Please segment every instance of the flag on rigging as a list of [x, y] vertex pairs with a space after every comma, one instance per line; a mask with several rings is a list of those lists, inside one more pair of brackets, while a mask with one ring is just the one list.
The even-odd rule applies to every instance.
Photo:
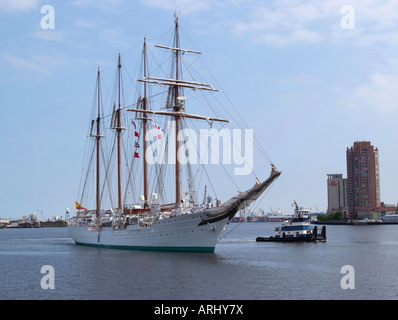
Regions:
[[140, 158], [139, 155], [139, 153], [137, 152], [134, 153], [134, 158]]
[[[165, 132], [165, 130], [160, 127], [154, 120], [153, 123], [153, 127], [156, 129], [161, 130], [164, 134]], [[159, 141], [160, 139], [161, 141], [162, 136], [163, 135], [159, 134], [157, 136]]]
[[140, 146], [138, 142], [135, 142], [135, 148], [140, 148]]
[[135, 129], [135, 133], [135, 137], [139, 137], [139, 133], [136, 131], [137, 129], [137, 127], [134, 121], [132, 121], [132, 123]]
[[77, 202], [75, 200], [75, 205], [76, 209], [81, 210], [86, 210], [87, 212], [87, 209]]

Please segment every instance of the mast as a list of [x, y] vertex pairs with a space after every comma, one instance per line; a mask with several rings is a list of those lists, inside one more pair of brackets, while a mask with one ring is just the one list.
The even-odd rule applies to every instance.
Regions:
[[98, 93], [98, 107], [97, 128], [97, 134], [96, 138], [97, 150], [97, 162], [96, 193], [96, 215], [97, 219], [99, 218], [100, 214], [100, 202], [101, 204], [100, 197], [100, 138], [101, 140], [100, 131], [100, 111], [101, 113], [100, 106], [100, 69], [98, 66], [98, 89], [97, 87]]
[[118, 103], [119, 105], [117, 115], [117, 138], [118, 166], [118, 209], [122, 209], [122, 195], [121, 174], [121, 129], [122, 131], [121, 124], [121, 57], [119, 52], [118, 61]]
[[[156, 47], [171, 50], [175, 57], [175, 75], [174, 79], [172, 79], [145, 76], [137, 81], [146, 83], [157, 84], [161, 86], [165, 85], [170, 87], [172, 95], [172, 102], [174, 103], [173, 112], [147, 110], [147, 100], [145, 95], [143, 106], [141, 109], [126, 109], [129, 111], [144, 114], [144, 126], [147, 121], [145, 114], [157, 114], [169, 116], [175, 119], [175, 144], [176, 148], [175, 153], [175, 162], [176, 178], [175, 182], [176, 186], [176, 193], [175, 204], [177, 209], [181, 203], [181, 165], [178, 157], [180, 142], [178, 139], [178, 135], [180, 126], [180, 120], [183, 118], [189, 118], [207, 120], [211, 126], [212, 121], [216, 121], [229, 122], [229, 120], [209, 117], [185, 113], [185, 105], [183, 101], [180, 101], [180, 89], [187, 88], [197, 90], [220, 91], [213, 88], [210, 84], [193, 81], [187, 81], [180, 78], [180, 63], [181, 53], [183, 54], [188, 53], [201, 54], [199, 51], [180, 48], [179, 27], [179, 14], [175, 12], [175, 36], [174, 40], [176, 44], [172, 47], [161, 45], [153, 45]], [[146, 62], [145, 62], [144, 71], [146, 74]], [[146, 48], [146, 44], [144, 44], [144, 52]], [[146, 53], [143, 54], [146, 61]], [[146, 189], [148, 183], [144, 183]], [[144, 161], [144, 166], [146, 166], [146, 161]]]
[[[176, 164], [175, 168], [176, 172], [176, 207], [178, 208], [181, 203], [181, 185], [180, 168], [180, 164], [178, 155], [179, 149], [179, 139], [178, 141], [179, 123], [180, 118], [177, 114], [175, 117], [176, 126], [175, 129], [175, 144], [176, 148], [175, 152]], [[175, 13], [175, 48], [178, 48], [175, 50], [176, 70], [176, 82], [178, 84], [179, 76], [179, 37], [178, 22], [179, 18], [179, 14]], [[175, 107], [174, 108], [176, 112], [180, 112], [180, 108], [178, 104], [179, 90], [179, 86], [180, 85], [176, 84], [174, 88], [175, 92], [174, 93], [174, 103]]]
[[[147, 143], [146, 139], [147, 125], [147, 113], [143, 113], [143, 149], [144, 150], [143, 155], [144, 177], [144, 207], [148, 207], [148, 168], [146, 156]], [[146, 37], [144, 37], [143, 59], [144, 65], [144, 76], [146, 79], [147, 75], [147, 59], [146, 46]], [[146, 111], [147, 109], [147, 84], [148, 83], [144, 82], [144, 89], [143, 110]]]

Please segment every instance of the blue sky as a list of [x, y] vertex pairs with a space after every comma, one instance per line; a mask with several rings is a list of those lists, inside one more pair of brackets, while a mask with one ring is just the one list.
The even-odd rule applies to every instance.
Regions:
[[[242, 115], [275, 164], [284, 172], [260, 205], [266, 210], [280, 208], [284, 214], [290, 214], [293, 200], [304, 206], [322, 211], [327, 209], [326, 175], [330, 173], [346, 173], [346, 148], [352, 146], [354, 141], [369, 141], [380, 150], [381, 200], [387, 203], [398, 203], [397, 184], [398, 133], [396, 129], [398, 106], [398, 5], [393, 1], [327, 0], [323, 1], [193, 0], [154, 0], [138, 1], [116, 0], [47, 1], [35, 0], [0, 0], [0, 43], [1, 151], [1, 202], [0, 217], [19, 217], [40, 211], [47, 217], [63, 216], [67, 207], [72, 208], [77, 198], [88, 118], [93, 101], [96, 72], [99, 65], [107, 77], [112, 79], [118, 52], [133, 66], [139, 57], [144, 35], [151, 41], [173, 27], [174, 10], [181, 11], [180, 24], [197, 48], [204, 53], [202, 59], [235, 107], [243, 111]], [[43, 30], [40, 23], [43, 15], [40, 10], [43, 5], [51, 5], [55, 10], [55, 30]], [[340, 9], [349, 3], [356, 13], [354, 29], [342, 29], [341, 20], [345, 15]], [[269, 174], [268, 169], [258, 177], [263, 179]], [[231, 196], [237, 191], [231, 187]]]

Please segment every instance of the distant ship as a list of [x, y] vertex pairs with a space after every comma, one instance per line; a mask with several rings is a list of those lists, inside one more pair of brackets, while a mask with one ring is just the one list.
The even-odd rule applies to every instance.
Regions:
[[[157, 78], [148, 76], [147, 67], [147, 47], [145, 38], [143, 49], [143, 77], [139, 80], [144, 86], [143, 97], [139, 98], [135, 108], [121, 108], [121, 65], [120, 54], [118, 60], [118, 108], [114, 107], [112, 115], [108, 117], [102, 115], [100, 88], [100, 69], [97, 75], [97, 98], [96, 114], [91, 124], [90, 138], [95, 142], [89, 158], [96, 164], [88, 166], [88, 171], [94, 172], [96, 208], [91, 210], [84, 207], [83, 199], [76, 203], [77, 214], [68, 221], [68, 230], [76, 244], [95, 247], [142, 250], [214, 252], [218, 238], [237, 211], [250, 205], [282, 174], [272, 163], [269, 177], [263, 182], [257, 181], [253, 187], [232, 197], [224, 203], [219, 202], [214, 206], [207, 204], [198, 204], [194, 196], [194, 191], [189, 190], [187, 200], [183, 199], [181, 188], [182, 181], [180, 160], [176, 152], [174, 162], [175, 178], [173, 183], [175, 192], [175, 201], [168, 203], [162, 203], [161, 190], [172, 188], [169, 184], [165, 184], [162, 175], [165, 167], [157, 166], [154, 175], [159, 192], [149, 193], [149, 173], [147, 153], [141, 155], [134, 151], [133, 161], [143, 160], [138, 171], [143, 172], [143, 178], [139, 184], [137, 179], [132, 179], [135, 191], [142, 185], [142, 195], [137, 205], [127, 205], [123, 203], [123, 193], [128, 187], [122, 188], [122, 176], [127, 176], [126, 180], [135, 173], [131, 167], [123, 172], [124, 164], [121, 159], [122, 147], [122, 137], [127, 135], [128, 130], [132, 130], [132, 136], [139, 138], [134, 142], [136, 149], [143, 145], [143, 151], [148, 149], [146, 138], [149, 130], [155, 126], [160, 129], [152, 118], [159, 115], [171, 118], [175, 123], [174, 141], [176, 146], [181, 144], [177, 134], [188, 119], [205, 120], [211, 124], [215, 122], [230, 122], [225, 119], [186, 113], [185, 108], [186, 99], [183, 95], [183, 90], [204, 91], [218, 91], [208, 84], [201, 82], [183, 80], [181, 60], [183, 54], [198, 54], [198, 51], [180, 48], [179, 25], [179, 17], [175, 14], [174, 46], [155, 45], [155, 47], [171, 51], [174, 78]], [[115, 149], [117, 156], [116, 188], [109, 187], [107, 192], [111, 193], [117, 188], [117, 205], [106, 210], [101, 208], [103, 197], [105, 193], [104, 188], [111, 184], [111, 164], [106, 163], [111, 157], [101, 151], [101, 143], [104, 138], [103, 125], [104, 118], [110, 120], [110, 127], [115, 131], [116, 145]], [[150, 83], [169, 88], [165, 109], [156, 111], [150, 109], [149, 104], [150, 98], [147, 93], [147, 87]], [[123, 126], [123, 111], [129, 114], [135, 114], [133, 125]], [[187, 177], [188, 186], [192, 185], [192, 174]], [[140, 122], [142, 130], [139, 134], [136, 122]], [[84, 197], [89, 193], [83, 190]], [[165, 135], [165, 129], [160, 133]], [[103, 168], [105, 173], [100, 174]], [[88, 185], [85, 180], [84, 187]]]

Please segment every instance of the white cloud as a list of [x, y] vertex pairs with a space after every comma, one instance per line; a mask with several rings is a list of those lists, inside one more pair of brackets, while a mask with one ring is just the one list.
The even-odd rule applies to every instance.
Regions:
[[322, 35], [316, 32], [307, 30], [298, 30], [288, 34], [275, 34], [265, 33], [256, 37], [254, 41], [259, 42], [264, 42], [270, 45], [277, 46], [286, 46], [295, 43], [317, 43], [322, 41]]
[[123, 0], [74, 0], [70, 2], [70, 4], [79, 8], [79, 10], [84, 9], [99, 10], [103, 12], [107, 12], [109, 14], [126, 11], [126, 8], [133, 3], [133, 1]]
[[27, 70], [32, 71], [45, 72], [46, 70], [43, 65], [35, 61], [30, 60], [32, 59], [27, 59], [23, 57], [19, 57], [15, 55], [11, 55], [9, 54], [4, 56], [4, 58], [7, 62], [8, 64], [17, 69], [27, 71]]
[[39, 0], [0, 0], [0, 10], [2, 10], [8, 12], [13, 13], [21, 11], [28, 11], [37, 7], [38, 1]]
[[127, 37], [121, 32], [117, 30], [113, 29], [105, 29], [99, 33], [99, 38], [100, 36], [101, 41], [105, 42], [117, 48], [124, 46], [128, 46]]
[[142, 0], [142, 3], [145, 5], [171, 11], [180, 11], [184, 14], [206, 10], [212, 7], [217, 1], [211, 0], [171, 0], [167, 1], [161, 0]]
[[97, 27], [97, 25], [91, 21], [85, 19], [77, 18], [74, 22], [76, 26], [76, 27], [80, 28], [89, 29], [96, 29]]
[[62, 36], [60, 32], [55, 30], [40, 30], [33, 33], [32, 32], [32, 37], [36, 39], [47, 40], [60, 41], [62, 40]]
[[264, 42], [271, 45], [280, 46], [285, 46], [294, 43], [302, 42], [309, 43], [316, 43], [322, 41], [323, 37], [318, 31], [318, 27], [313, 25], [324, 17], [325, 13], [323, 9], [315, 3], [305, 2], [307, 3], [300, 3], [296, 1], [287, 2], [283, 1], [278, 1], [267, 6], [260, 2], [253, 7], [249, 16], [249, 20], [245, 22], [238, 22], [233, 24], [233, 30], [237, 36], [249, 36], [254, 42]]
[[[330, 40], [336, 42], [349, 42], [355, 45], [368, 46], [378, 43], [390, 46], [398, 46], [398, 2], [391, 0], [339, 0], [326, 0], [322, 1], [314, 0], [292, 0], [288, 1], [282, 0], [267, 1], [253, 0], [248, 6], [249, 14], [241, 16], [250, 16], [246, 21], [241, 21], [239, 17], [233, 24], [234, 34], [238, 36], [248, 36], [254, 41], [260, 41], [277, 46], [293, 44], [299, 42], [308, 43], [315, 43], [324, 40]], [[340, 24], [342, 19], [346, 14], [341, 12], [341, 8], [348, 4], [354, 9], [355, 24], [354, 29], [343, 29]]]
[[322, 40], [322, 36], [318, 33], [313, 31], [307, 30], [298, 30], [294, 32], [293, 31], [292, 37], [294, 41], [299, 42], [305, 42], [314, 43], [319, 42]]
[[352, 106], [358, 108], [369, 107], [381, 112], [387, 113], [398, 110], [398, 76], [381, 73], [375, 73], [371, 75], [369, 83], [361, 85], [354, 89], [353, 93], [353, 97], [355, 101]]
[[72, 4], [77, 6], [84, 7], [91, 6], [102, 7], [119, 6], [125, 0], [75, 0], [71, 2], [73, 3]]
[[3, 60], [7, 62], [7, 65], [15, 71], [24, 73], [29, 72], [33, 72], [37, 74], [43, 74], [47, 75], [51, 73], [55, 67], [57, 67], [65, 63], [65, 58], [60, 54], [56, 52], [52, 52], [51, 55], [41, 54], [37, 53], [33, 54], [26, 54], [26, 56], [17, 55], [12, 53], [6, 53], [2, 55]]

